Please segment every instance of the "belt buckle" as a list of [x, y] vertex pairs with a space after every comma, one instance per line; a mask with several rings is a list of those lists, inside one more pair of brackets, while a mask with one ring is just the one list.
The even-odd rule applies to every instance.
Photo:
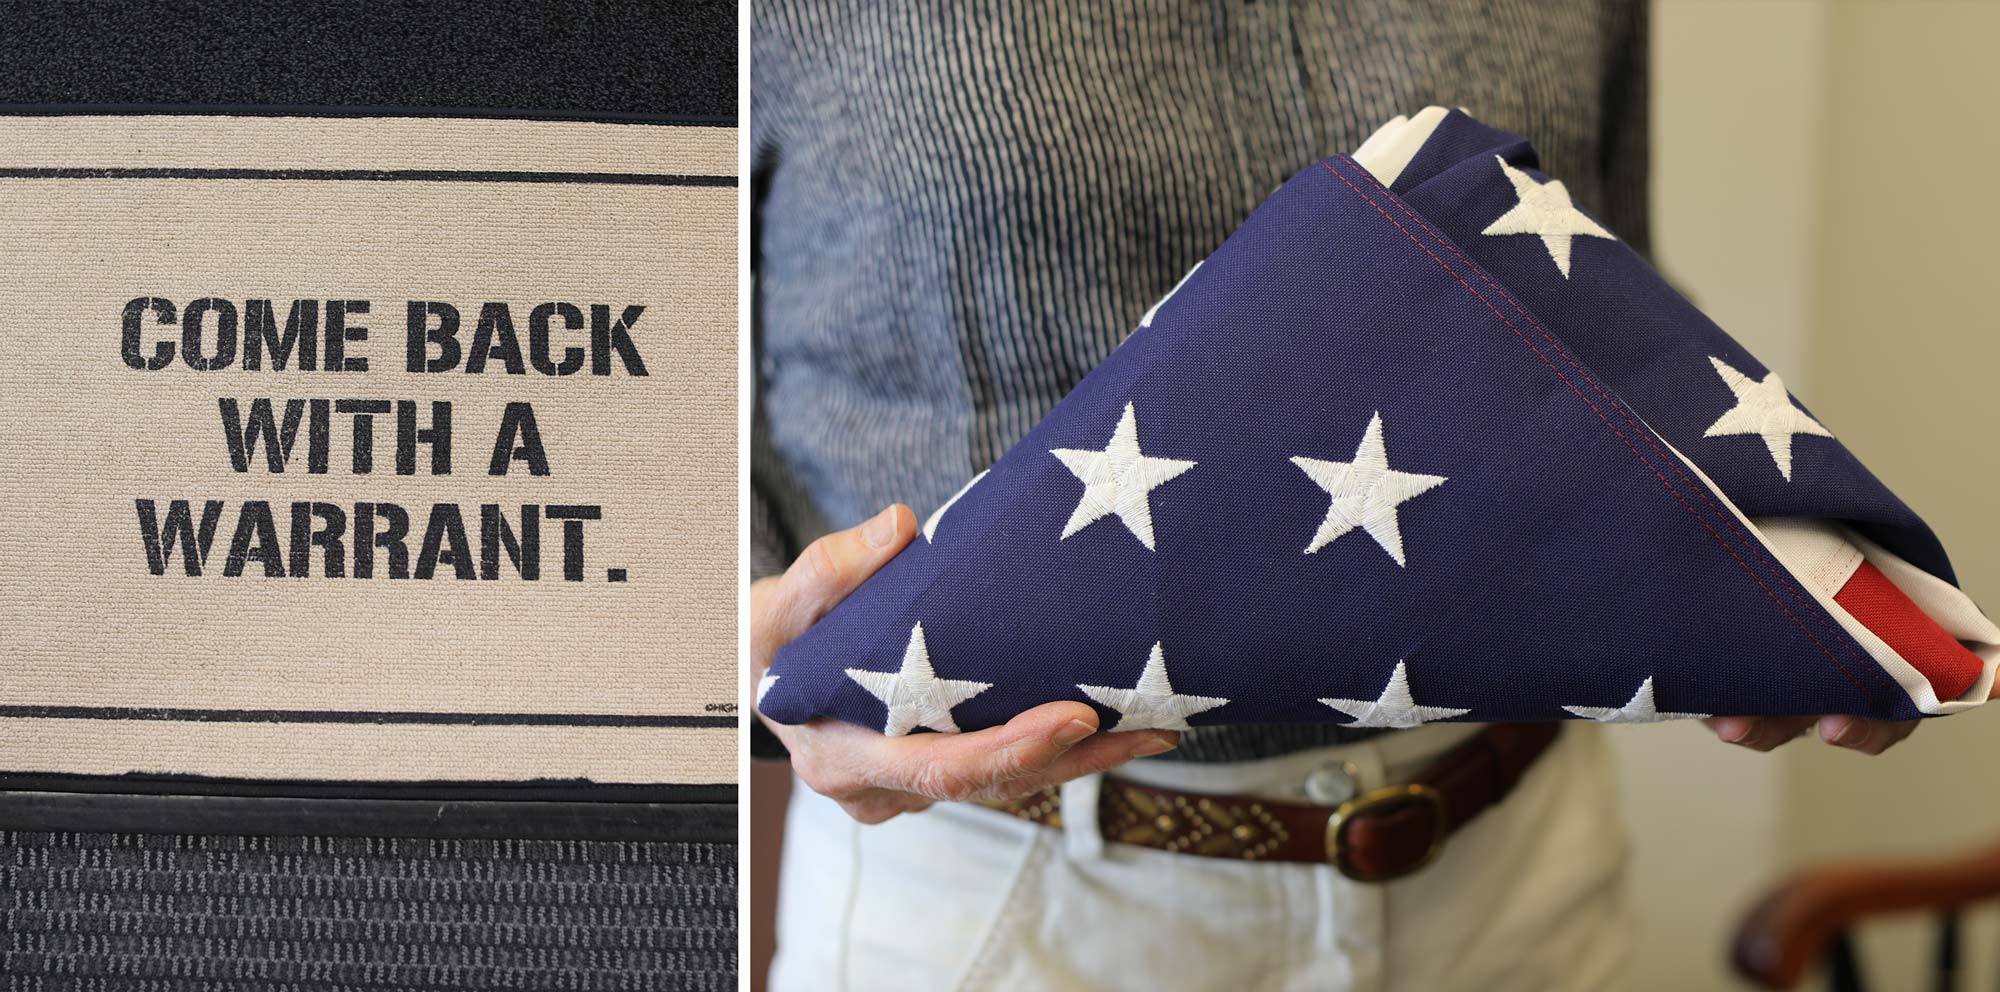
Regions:
[[[1423, 868], [1437, 857], [1447, 835], [1447, 812], [1442, 794], [1432, 787], [1418, 782], [1374, 789], [1343, 803], [1331, 814], [1325, 829], [1326, 860], [1350, 880], [1367, 883], [1380, 883], [1403, 877]], [[1429, 812], [1432, 829], [1430, 842], [1423, 856], [1413, 863], [1381, 875], [1370, 875], [1357, 870], [1346, 861], [1348, 850], [1342, 835], [1355, 818], [1366, 814], [1390, 811], [1405, 806], [1421, 806]]]

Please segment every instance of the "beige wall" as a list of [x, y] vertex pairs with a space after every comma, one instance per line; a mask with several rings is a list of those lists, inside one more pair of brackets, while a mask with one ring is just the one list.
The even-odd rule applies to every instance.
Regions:
[[[1843, 3], [1832, 8], [1826, 123], [1819, 197], [1818, 299], [1809, 354], [1817, 395], [1811, 402], [1832, 428], [1934, 526], [1953, 553], [1962, 586], [1993, 614], [2000, 611], [2000, 465], [1995, 438], [2000, 419], [1991, 384], [2000, 368], [2000, 322], [1991, 303], [2000, 200], [1992, 182], [2000, 135], [1995, 129], [1992, 99], [2000, 80], [1993, 44], [2000, 36], [2000, 3]], [[1782, 836], [1798, 858], [1949, 851], [2000, 838], [2000, 791], [1989, 762], [2000, 753], [2000, 712], [1973, 714], [1925, 728], [1885, 763], [1804, 751], [1787, 757]], [[1866, 936], [1878, 958], [1916, 964], [1925, 936], [1916, 930], [1887, 929]], [[1996, 947], [1995, 913], [1986, 912], [1968, 943], [1983, 951]], [[1984, 954], [1968, 987], [1993, 987], [1993, 955]]]
[[[1963, 586], [1992, 613], [2000, 610], [2000, 471], [1993, 439], [2000, 420], [1984, 383], [2000, 369], [2000, 330], [1984, 301], [1994, 280], [1978, 269], [1997, 255], [1981, 236], [2000, 227], [2000, 201], [1987, 178], [2000, 146], [1990, 104], [2000, 73], [1991, 45], [2000, 35], [2000, 4], [1855, 0], [1658, 0], [1655, 14], [1656, 210], [1659, 262], [1672, 279], [1778, 372], [1835, 432], [1932, 523], [1953, 550]], [[1642, 989], [1736, 988], [1723, 959], [1736, 918], [1763, 885], [1787, 868], [1831, 857], [1938, 854], [2000, 837], [2000, 792], [1983, 756], [2000, 752], [2000, 714], [1977, 713], [1930, 725], [1889, 755], [1875, 760], [1803, 742], [1770, 757], [1733, 752], [1688, 727], [1622, 728], [1618, 743], [1639, 853], [1637, 897], [1650, 932], [1633, 987]], [[1916, 987], [1928, 930], [1912, 922], [1862, 934], [1878, 988]], [[1970, 945], [1980, 951], [1995, 946], [2000, 922], [1989, 912], [1975, 919]], [[1979, 953], [1971, 987], [1991, 986], [1992, 955]]]

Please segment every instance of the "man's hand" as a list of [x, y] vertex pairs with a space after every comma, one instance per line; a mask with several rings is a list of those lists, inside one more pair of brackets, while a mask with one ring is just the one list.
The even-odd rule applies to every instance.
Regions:
[[[857, 821], [873, 824], [938, 802], [1011, 798], [1173, 748], [1179, 735], [1161, 731], [1099, 734], [1096, 710], [1080, 702], [1053, 702], [1023, 712], [1003, 726], [962, 734], [918, 734], [894, 739], [858, 726], [822, 718], [797, 727], [765, 722], [791, 752], [793, 769], [806, 785], [835, 800]], [[810, 545], [785, 574], [756, 581], [751, 587], [751, 679], [759, 681], [780, 647], [793, 641], [906, 546], [917, 534], [914, 513], [898, 503], [856, 528], [827, 535]]]
[[1804, 734], [1816, 724], [1819, 737], [1826, 743], [1872, 755], [1880, 754], [1912, 733], [1920, 721], [1890, 722], [1840, 715], [1817, 717], [1711, 717], [1702, 721], [1723, 741], [1766, 753]]

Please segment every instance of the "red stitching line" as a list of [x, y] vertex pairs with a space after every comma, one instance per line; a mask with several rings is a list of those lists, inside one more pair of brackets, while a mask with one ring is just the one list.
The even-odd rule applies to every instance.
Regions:
[[1434, 252], [1341, 172], [1322, 159], [1320, 164], [1378, 212], [1483, 304], [1587, 406], [1655, 476], [1676, 500], [1711, 536], [1780, 610], [1819, 648], [1845, 677], [1864, 695], [1874, 697], [1819, 639], [1764, 582], [1728, 541], [1678, 492], [1667, 478], [1609, 418], [1498, 308], [1443, 259]]
[[[1572, 368], [1638, 433], [1645, 437], [1652, 448], [1683, 482], [1699, 493], [1710, 509], [1745, 546], [1750, 553], [1801, 606], [1807, 606], [1810, 598], [1787, 572], [1753, 540], [1738, 527], [1734, 515], [1725, 511], [1704, 486], [1691, 479], [1677, 458], [1672, 458], [1661, 448], [1658, 438], [1634, 421], [1629, 410], [1612, 398], [1543, 325], [1501, 286], [1419, 215], [1350, 159], [1355, 171], [1384, 194], [1401, 211], [1469, 267], [1525, 320], [1539, 332], [1554, 351], [1562, 355]], [[1843, 650], [1881, 684], [1899, 691], [1870, 659], [1864, 658], [1851, 642], [1842, 643]], [[1823, 610], [1808, 611], [1825, 631], [1836, 635], [1833, 639], [1840, 644], [1840, 632]]]

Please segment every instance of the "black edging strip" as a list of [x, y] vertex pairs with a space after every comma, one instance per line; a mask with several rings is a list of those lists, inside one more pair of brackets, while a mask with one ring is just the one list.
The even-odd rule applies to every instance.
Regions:
[[432, 0], [420, 4], [349, 2], [241, 4], [194, 0], [68, 0], [13, 4], [0, 35], [0, 101], [22, 104], [508, 108], [514, 114], [597, 112], [730, 117], [742, 106], [737, 91], [739, 9], [736, 0], [709, 0], [492, 3], [475, 0]]
[[727, 115], [683, 115], [612, 111], [428, 106], [352, 106], [332, 105], [119, 103], [109, 104], [64, 103], [0, 103], [0, 116], [191, 116], [326, 118], [337, 119], [382, 118], [499, 120], [707, 127], [736, 127], [738, 118]]
[[693, 175], [622, 173], [438, 170], [200, 168], [0, 167], [0, 179], [144, 180], [149, 179], [192, 180], [281, 180], [588, 184], [724, 187], [736, 187], [738, 178], [732, 175]]
[[72, 719], [76, 720], [235, 723], [334, 724], [660, 728], [738, 728], [738, 719], [732, 715], [686, 715], [517, 713], [333, 710], [276, 710], [44, 705], [0, 705], [0, 719]]
[[726, 842], [735, 840], [737, 785], [596, 783], [580, 779], [543, 779], [512, 782], [358, 782], [222, 779], [197, 776], [128, 774], [119, 776], [43, 775], [0, 775], [0, 830], [538, 839]]
[[673, 804], [734, 802], [738, 793], [735, 784], [660, 784], [600, 783], [585, 779], [531, 779], [507, 781], [371, 781], [234, 779], [178, 774], [85, 775], [60, 773], [0, 774], [0, 796], [28, 793], [101, 794], [165, 797], [226, 797], [300, 800], [355, 799], [443, 802], [504, 801], [526, 803], [606, 803]]
[[734, 802], [650, 804], [646, 803], [397, 800], [216, 796], [166, 796], [0, 791], [0, 830], [170, 834], [401, 837], [426, 838], [734, 843], [737, 837], [737, 808]]

